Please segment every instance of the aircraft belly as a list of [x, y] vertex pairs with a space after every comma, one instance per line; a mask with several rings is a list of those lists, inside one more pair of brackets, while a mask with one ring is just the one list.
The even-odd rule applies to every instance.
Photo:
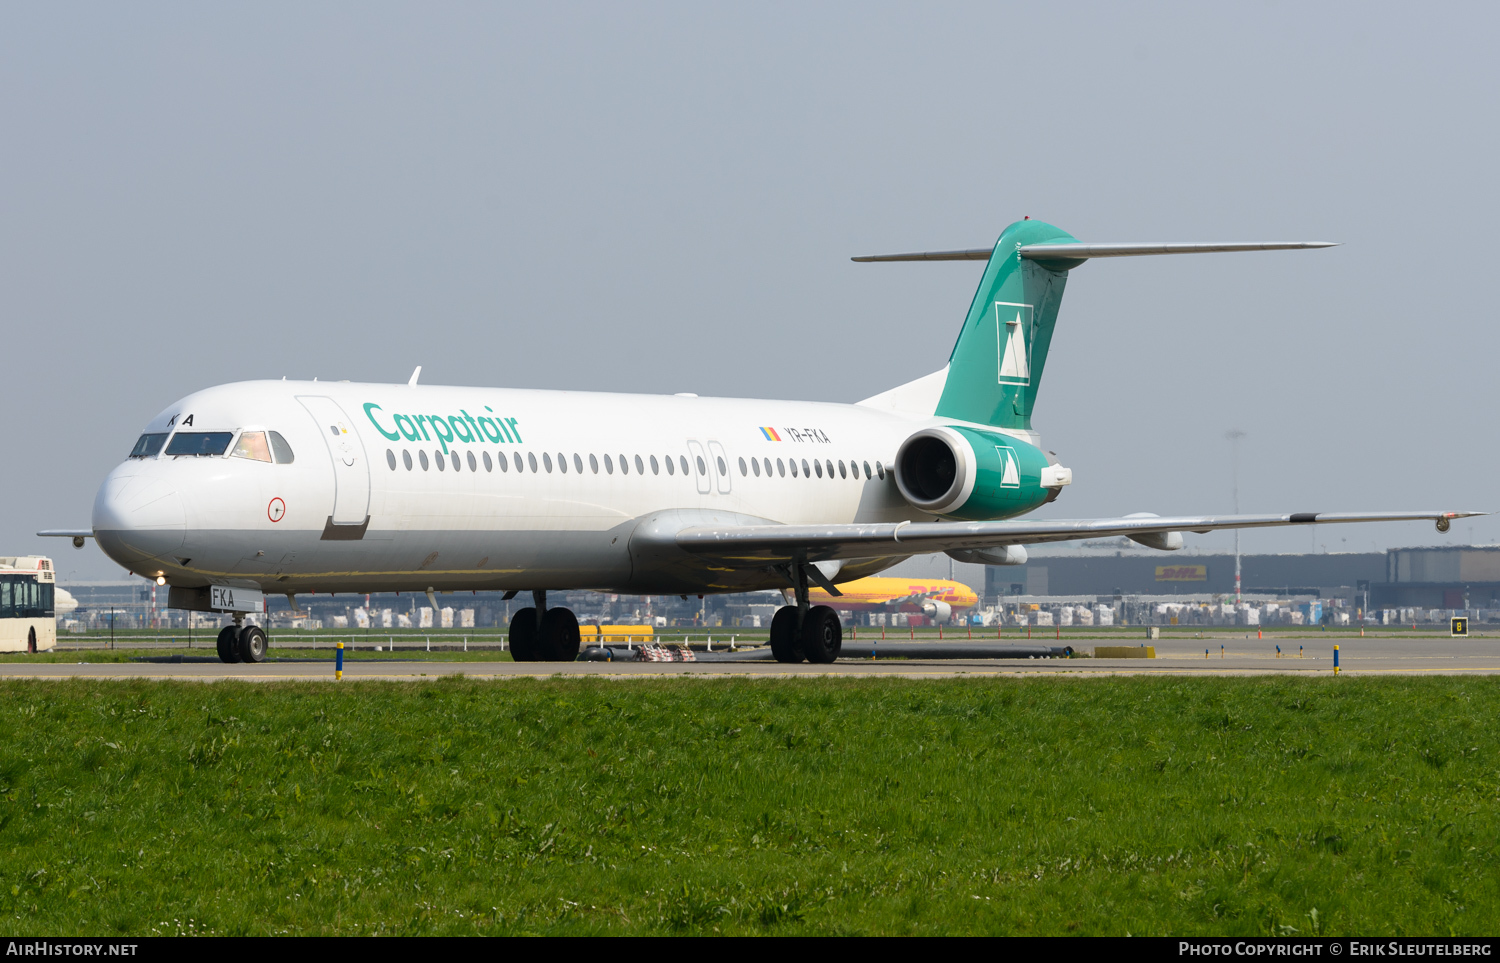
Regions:
[[283, 531], [272, 543], [259, 533], [237, 530], [197, 532], [201, 544], [214, 546], [174, 574], [172, 583], [185, 586], [218, 581], [252, 580], [267, 592], [386, 591], [434, 588], [488, 590], [503, 589], [612, 587], [628, 580], [631, 565], [625, 545], [629, 530], [564, 531], [542, 528], [501, 531], [457, 530], [404, 530], [374, 541], [324, 541], [321, 531]]

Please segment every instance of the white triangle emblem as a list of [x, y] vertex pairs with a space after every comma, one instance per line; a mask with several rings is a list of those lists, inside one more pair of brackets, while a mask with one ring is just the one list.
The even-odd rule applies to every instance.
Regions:
[[1001, 447], [1000, 452], [1004, 461], [1001, 483], [1001, 487], [1019, 487], [1020, 483], [1018, 470], [1013, 451]]
[[997, 302], [996, 306], [1001, 352], [999, 367], [999, 380], [1003, 382], [1029, 384], [1030, 374], [1028, 337], [1030, 306]]

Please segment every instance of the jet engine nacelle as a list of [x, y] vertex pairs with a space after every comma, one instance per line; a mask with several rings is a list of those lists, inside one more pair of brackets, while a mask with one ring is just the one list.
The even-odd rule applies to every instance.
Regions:
[[946, 622], [950, 620], [952, 613], [952, 608], [949, 603], [938, 600], [928, 600], [923, 602], [921, 607], [924, 615], [936, 622]]
[[899, 491], [913, 506], [932, 515], [965, 520], [997, 519], [1020, 515], [1056, 498], [1062, 487], [1071, 483], [1071, 471], [1057, 464], [1056, 459], [1032, 445], [1002, 433], [955, 426], [924, 428], [905, 440], [896, 454], [894, 470]]
[[989, 565], [1025, 565], [1028, 561], [1028, 553], [1023, 545], [1009, 545], [982, 550], [955, 550], [945, 553], [950, 557], [960, 562]]

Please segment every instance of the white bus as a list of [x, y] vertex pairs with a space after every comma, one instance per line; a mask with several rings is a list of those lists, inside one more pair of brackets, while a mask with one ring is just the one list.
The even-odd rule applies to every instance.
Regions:
[[56, 646], [55, 596], [55, 576], [51, 558], [37, 556], [0, 557], [0, 652], [39, 652]]

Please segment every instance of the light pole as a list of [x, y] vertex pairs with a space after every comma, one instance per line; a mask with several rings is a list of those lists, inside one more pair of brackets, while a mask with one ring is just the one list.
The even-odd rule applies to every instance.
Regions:
[[[1241, 429], [1229, 429], [1224, 437], [1231, 443], [1232, 459], [1232, 478], [1233, 508], [1235, 515], [1239, 514], [1238, 483], [1238, 462], [1239, 442], [1247, 434]], [[1241, 568], [1240, 529], [1236, 528], [1234, 534], [1235, 571], [1234, 575], [1235, 603], [1237, 609], [1241, 602]]]

